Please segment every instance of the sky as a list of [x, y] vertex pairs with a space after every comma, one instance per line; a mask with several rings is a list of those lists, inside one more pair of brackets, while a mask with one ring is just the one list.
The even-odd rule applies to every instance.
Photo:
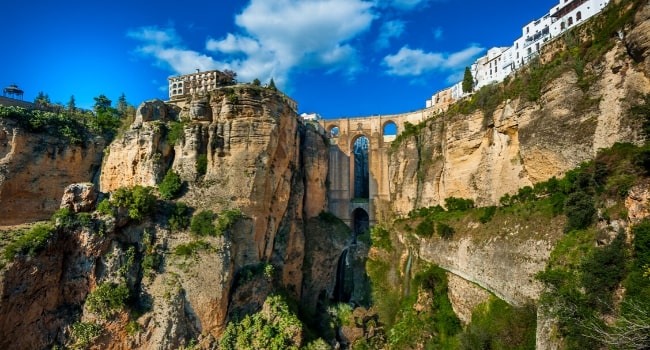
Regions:
[[0, 9], [2, 27], [0, 59], [0, 86], [18, 85], [24, 92], [24, 100], [33, 101], [39, 92], [47, 94], [51, 101], [66, 105], [73, 95], [78, 107], [92, 108], [95, 97], [104, 94], [115, 103], [122, 93], [133, 106], [150, 99], [168, 99], [167, 77], [213, 69], [235, 71], [239, 82], [250, 82], [257, 78], [265, 84], [273, 79], [277, 87], [297, 101], [300, 113], [318, 113], [326, 118], [395, 114], [421, 109], [432, 94], [461, 80], [465, 68], [493, 46], [509, 46], [519, 37], [523, 26], [547, 13], [559, 1], [461, 0], [241, 0], [199, 1], [195, 0], [155, 1], [22, 0], [5, 2]]

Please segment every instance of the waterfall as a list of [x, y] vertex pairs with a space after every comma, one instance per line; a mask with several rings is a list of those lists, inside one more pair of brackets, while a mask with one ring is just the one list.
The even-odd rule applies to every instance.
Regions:
[[404, 279], [404, 296], [407, 296], [410, 292], [410, 288], [411, 278], [410, 273], [412, 262], [412, 252], [409, 248], [409, 254], [405, 270]]
[[349, 302], [351, 296], [349, 292], [347, 292], [345, 287], [346, 273], [346, 269], [349, 265], [348, 258], [348, 248], [346, 247], [342, 252], [339, 258], [337, 267], [336, 278], [336, 282], [333, 295], [334, 300], [338, 302]]

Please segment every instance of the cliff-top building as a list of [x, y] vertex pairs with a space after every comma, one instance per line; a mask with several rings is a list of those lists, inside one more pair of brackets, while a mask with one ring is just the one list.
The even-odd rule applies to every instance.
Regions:
[[[223, 86], [230, 85], [235, 83], [234, 74], [225, 73], [218, 70], [201, 71], [198, 68], [195, 73], [178, 76], [168, 77], [169, 89], [169, 97], [170, 101], [181, 100], [194, 94], [204, 94]], [[285, 101], [291, 107], [293, 111], [297, 113], [298, 109], [298, 105], [296, 101], [280, 91], [277, 91], [281, 93]]]
[[[558, 4], [552, 7], [547, 14], [536, 20], [531, 21], [522, 28], [522, 35], [514, 41], [511, 47], [496, 47], [489, 49], [486, 55], [477, 59], [471, 66], [471, 70], [474, 81], [474, 91], [484, 86], [502, 81], [513, 72], [517, 70], [539, 54], [540, 49], [550, 40], [562, 34], [576, 25], [580, 24], [602, 11], [610, 0], [559, 0]], [[435, 107], [441, 110], [446, 110], [450, 103], [467, 95], [462, 89], [462, 81], [450, 87], [442, 90], [432, 95], [432, 98], [426, 101], [426, 107]], [[452, 101], [447, 98], [441, 99], [441, 95], [447, 96], [451, 88]]]

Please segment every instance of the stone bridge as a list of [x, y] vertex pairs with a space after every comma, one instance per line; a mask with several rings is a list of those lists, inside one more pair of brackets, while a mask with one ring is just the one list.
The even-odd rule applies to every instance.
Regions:
[[[392, 142], [395, 138], [404, 128], [405, 121], [415, 125], [434, 114], [433, 108], [428, 108], [411, 112], [392, 115], [380, 115], [350, 118], [330, 119], [324, 119], [319, 121], [330, 137], [329, 187], [328, 191], [329, 203], [329, 211], [340, 218], [358, 233], [379, 220], [379, 204], [390, 200], [391, 189], [389, 179], [388, 164], [389, 160], [388, 153]], [[354, 158], [365, 157], [354, 152], [355, 143], [363, 137], [367, 138], [367, 159], [365, 166], [360, 165], [361, 161]], [[359, 186], [368, 186], [362, 191]]]

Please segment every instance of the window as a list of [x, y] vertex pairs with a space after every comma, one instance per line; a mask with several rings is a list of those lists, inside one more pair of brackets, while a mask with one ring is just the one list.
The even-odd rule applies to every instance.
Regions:
[[579, 10], [576, 15], [576, 21], [580, 21], [582, 18], [581, 12]]
[[571, 26], [573, 23], [573, 17], [569, 17], [568, 20], [568, 26]]
[[566, 27], [564, 22], [562, 22], [561, 25], [561, 30], [565, 30]]

